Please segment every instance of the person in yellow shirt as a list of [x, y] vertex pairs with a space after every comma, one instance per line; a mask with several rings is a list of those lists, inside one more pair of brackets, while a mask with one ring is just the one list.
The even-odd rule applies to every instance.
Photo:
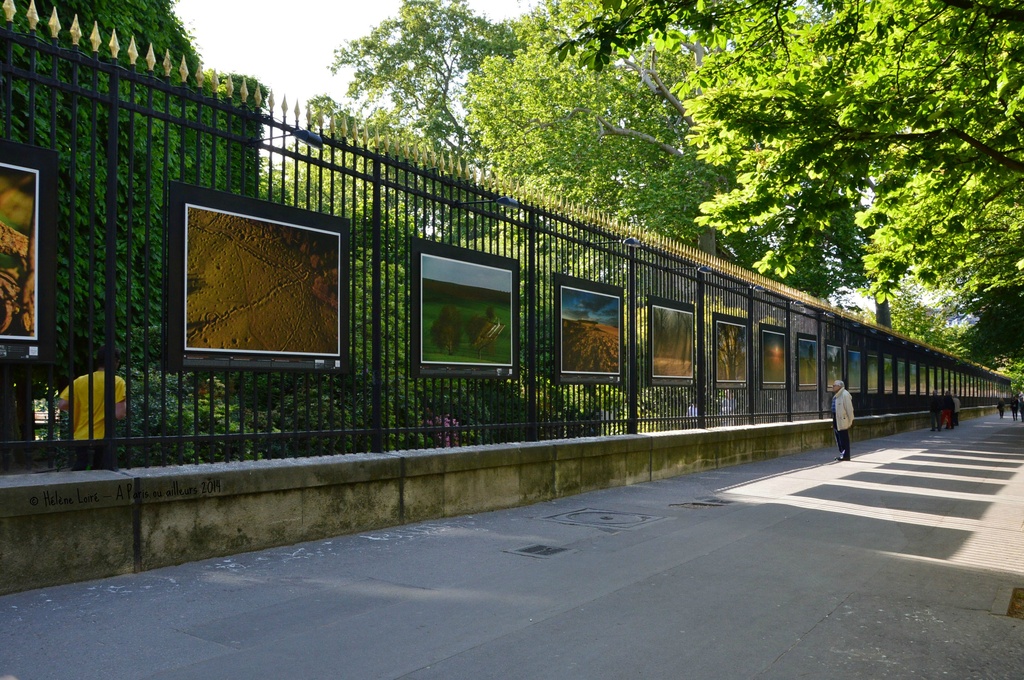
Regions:
[[[80, 376], [60, 393], [57, 405], [60, 410], [72, 412], [72, 424], [75, 440], [92, 440], [95, 444], [77, 448], [76, 461], [72, 470], [87, 470], [91, 464], [92, 469], [118, 469], [113, 455], [106, 461], [106, 447], [102, 442], [106, 434], [105, 421], [105, 391], [106, 387], [105, 368], [107, 352], [105, 347], [101, 347], [96, 353], [93, 373]], [[126, 394], [126, 383], [122, 377], [114, 375], [115, 419], [124, 419], [127, 413]], [[113, 347], [112, 356], [114, 371], [120, 366], [120, 351]]]

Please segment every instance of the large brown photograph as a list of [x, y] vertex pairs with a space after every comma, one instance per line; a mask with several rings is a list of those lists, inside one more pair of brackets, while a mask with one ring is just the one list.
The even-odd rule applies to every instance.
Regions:
[[284, 355], [337, 355], [340, 350], [339, 315], [339, 278], [341, 242], [340, 234], [190, 204], [186, 208], [185, 350]]
[[39, 170], [0, 163], [0, 339], [35, 339], [38, 329], [36, 300], [37, 240]]
[[564, 381], [597, 382], [618, 382], [621, 374], [622, 326], [622, 296], [603, 292], [595, 286], [592, 290], [582, 282], [578, 285], [558, 285], [558, 304], [560, 365], [559, 378]]

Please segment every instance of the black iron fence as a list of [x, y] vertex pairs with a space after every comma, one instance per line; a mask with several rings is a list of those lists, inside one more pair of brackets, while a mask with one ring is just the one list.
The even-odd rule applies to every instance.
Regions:
[[[109, 429], [104, 443], [124, 467], [456, 446], [814, 419], [827, 415], [832, 380], [846, 379], [860, 414], [925, 410], [931, 390], [952, 390], [968, 406], [993, 403], [1010, 389], [1005, 377], [874, 326], [796, 291], [676, 243], [620, 227], [590, 211], [520, 194], [451, 157], [378, 136], [343, 119], [299, 122], [300, 111], [266, 98], [254, 83], [148, 55], [139, 62], [133, 39], [127, 53], [95, 36], [86, 49], [73, 37], [19, 31], [13, 19], [0, 32], [3, 113], [0, 202], [0, 290], [7, 324], [0, 332], [0, 442], [4, 470], [65, 467], [77, 448], [67, 415], [57, 409], [58, 396], [102, 345], [120, 347], [128, 404], [126, 418]], [[93, 381], [108, 387], [100, 405], [89, 392], [69, 395], [115, 419], [111, 358]]]

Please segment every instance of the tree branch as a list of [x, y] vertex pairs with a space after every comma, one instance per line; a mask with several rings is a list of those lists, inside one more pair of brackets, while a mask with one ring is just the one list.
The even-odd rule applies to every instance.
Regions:
[[1024, 22], [1024, 9], [998, 6], [994, 5], [980, 3], [973, 0], [938, 0], [948, 6], [968, 11], [975, 11], [989, 18], [1014, 22]]
[[566, 122], [579, 114], [593, 115], [600, 128], [599, 136], [607, 135], [631, 138], [640, 140], [656, 146], [665, 152], [673, 156], [681, 157], [685, 155], [680, 149], [659, 140], [652, 135], [628, 128], [616, 126], [602, 116], [593, 112], [589, 107], [576, 107], [560, 118], [547, 122], [536, 119], [530, 120], [535, 124], [533, 129], [547, 129], [559, 123]]
[[1024, 162], [1019, 161], [1004, 154], [976, 139], [970, 135], [954, 128], [948, 128], [949, 132], [966, 143], [977, 151], [994, 160], [1003, 167], [1018, 173], [1024, 173]]

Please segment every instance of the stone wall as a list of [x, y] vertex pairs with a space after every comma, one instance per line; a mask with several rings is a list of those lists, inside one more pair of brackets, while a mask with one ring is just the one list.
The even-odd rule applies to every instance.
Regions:
[[[364, 454], [195, 466], [23, 475], [0, 478], [0, 594], [153, 569], [169, 565], [414, 522], [520, 506], [608, 487], [627, 485], [760, 460], [835, 445], [827, 420], [742, 427], [381, 454]], [[858, 418], [854, 427], [854, 442], [929, 426], [927, 413]], [[989, 408], [962, 412], [964, 419], [995, 411]]]

